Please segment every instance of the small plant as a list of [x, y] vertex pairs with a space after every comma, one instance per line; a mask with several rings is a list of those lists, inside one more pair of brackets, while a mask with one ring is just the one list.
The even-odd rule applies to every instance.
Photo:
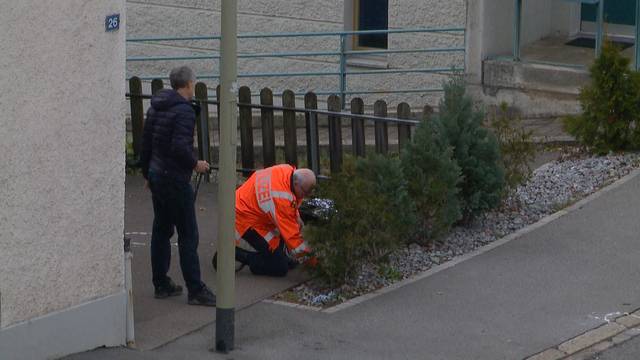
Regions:
[[532, 140], [532, 131], [527, 131], [521, 127], [521, 119], [510, 112], [506, 103], [502, 103], [490, 116], [489, 121], [489, 125], [496, 137], [500, 147], [502, 165], [505, 171], [505, 181], [508, 189], [512, 189], [525, 182], [530, 178], [532, 171], [530, 165], [536, 157], [536, 146]]
[[334, 211], [325, 223], [305, 227], [305, 235], [319, 261], [317, 266], [310, 270], [329, 286], [339, 286], [357, 271], [363, 263], [379, 259], [407, 241], [409, 235], [415, 224], [415, 211], [413, 203], [407, 192], [407, 185], [398, 159], [374, 155], [364, 159], [347, 157], [344, 162], [341, 173], [335, 175], [320, 188], [320, 196], [333, 200]]
[[452, 149], [449, 145], [440, 121], [436, 117], [432, 120], [423, 121], [417, 128], [411, 142], [401, 152], [402, 167], [408, 184], [408, 191], [416, 206], [418, 221], [418, 225], [413, 237], [415, 241], [424, 245], [431, 243], [446, 233], [454, 223], [461, 219], [461, 210], [457, 187], [461, 180], [460, 169], [453, 159]]
[[387, 263], [384, 263], [379, 265], [378, 270], [378, 274], [384, 278], [390, 281], [398, 281], [402, 279], [402, 273]]
[[459, 186], [462, 202], [463, 216], [467, 220], [480, 213], [495, 207], [499, 205], [504, 187], [504, 172], [498, 143], [495, 136], [487, 129], [483, 127], [484, 113], [473, 109], [473, 101], [466, 93], [463, 77], [457, 76], [444, 85], [444, 96], [439, 105], [439, 112], [438, 117], [442, 124], [449, 143], [453, 148], [453, 157], [462, 171], [462, 180]]
[[579, 98], [583, 111], [581, 115], [565, 117], [564, 122], [566, 131], [572, 135], [581, 143], [599, 154], [605, 154], [611, 151], [617, 151], [638, 148], [640, 137], [640, 130], [638, 122], [640, 115], [640, 77], [637, 72], [630, 69], [630, 60], [622, 55], [619, 48], [611, 42], [605, 42], [602, 52], [590, 69], [591, 83], [581, 90]]

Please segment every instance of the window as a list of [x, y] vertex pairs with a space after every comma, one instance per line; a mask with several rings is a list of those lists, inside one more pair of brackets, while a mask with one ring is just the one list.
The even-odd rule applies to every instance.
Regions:
[[[353, 22], [355, 30], [379, 30], [388, 29], [388, 0], [353, 0], [354, 7], [353, 10]], [[388, 44], [388, 38], [387, 34], [373, 34], [369, 35], [360, 35], [354, 36], [354, 49], [363, 48], [375, 48], [386, 49]]]

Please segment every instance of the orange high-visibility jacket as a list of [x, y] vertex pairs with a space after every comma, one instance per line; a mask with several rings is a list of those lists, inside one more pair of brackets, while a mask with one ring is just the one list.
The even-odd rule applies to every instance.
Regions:
[[292, 165], [277, 165], [256, 172], [241, 186], [236, 191], [236, 237], [237, 241], [250, 227], [257, 231], [269, 244], [269, 248], [273, 251], [279, 246], [281, 236], [288, 250], [295, 256], [308, 252], [308, 247], [301, 235], [300, 226], [298, 222], [299, 215], [298, 208], [303, 199], [297, 199], [292, 189], [292, 175], [295, 169]]

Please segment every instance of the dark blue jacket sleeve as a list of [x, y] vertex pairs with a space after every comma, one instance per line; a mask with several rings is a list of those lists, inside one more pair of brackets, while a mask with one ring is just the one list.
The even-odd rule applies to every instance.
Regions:
[[171, 153], [178, 163], [188, 169], [194, 169], [197, 163], [197, 159], [194, 154], [193, 149], [193, 140], [195, 125], [195, 113], [191, 105], [183, 104], [176, 109], [176, 115], [173, 135], [171, 145]]
[[149, 165], [150, 163], [152, 150], [153, 130], [153, 116], [151, 116], [154, 110], [150, 108], [147, 113], [146, 120], [144, 123], [143, 135], [142, 140], [142, 148], [140, 157], [139, 161], [139, 165], [141, 168], [143, 176], [146, 180], [148, 177]]

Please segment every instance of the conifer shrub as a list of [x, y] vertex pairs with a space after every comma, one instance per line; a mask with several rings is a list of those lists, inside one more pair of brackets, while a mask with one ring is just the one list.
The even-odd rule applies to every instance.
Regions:
[[484, 112], [473, 109], [473, 101], [466, 92], [463, 77], [455, 77], [444, 85], [444, 96], [439, 105], [439, 112], [438, 116], [443, 126], [449, 144], [453, 149], [453, 157], [461, 169], [462, 179], [459, 185], [463, 216], [465, 220], [497, 206], [500, 202], [505, 182], [499, 145], [494, 134], [483, 126]]
[[366, 158], [346, 157], [341, 172], [332, 176], [330, 180], [320, 185], [319, 196], [333, 200], [334, 209], [327, 220], [322, 223], [305, 226], [304, 235], [309, 242], [319, 263], [309, 270], [330, 286], [339, 286], [357, 271], [363, 263], [378, 260], [402, 244], [406, 243], [415, 226], [415, 207], [407, 192], [407, 183], [403, 175], [399, 159], [386, 157], [379, 155], [372, 155]]
[[565, 130], [596, 153], [603, 154], [613, 151], [625, 150], [638, 148], [640, 138], [638, 126], [638, 120], [640, 116], [640, 78], [637, 72], [630, 69], [630, 60], [622, 56], [620, 49], [614, 44], [606, 41], [601, 54], [590, 68], [591, 82], [581, 90], [579, 98], [583, 110], [582, 114], [575, 116], [569, 116], [564, 119]]
[[489, 115], [489, 125], [497, 139], [500, 149], [502, 164], [505, 171], [505, 181], [507, 189], [513, 189], [525, 182], [530, 178], [532, 171], [530, 165], [536, 157], [536, 146], [532, 139], [532, 131], [525, 130], [521, 125], [521, 119], [509, 109], [506, 103], [502, 103]]
[[452, 149], [449, 145], [440, 121], [435, 117], [418, 125], [410, 143], [402, 150], [401, 155], [402, 168], [408, 185], [408, 192], [415, 203], [418, 220], [416, 230], [413, 235], [413, 240], [424, 245], [429, 244], [448, 232], [451, 226], [461, 218], [461, 210], [457, 186], [461, 180], [460, 169], [453, 158]]

